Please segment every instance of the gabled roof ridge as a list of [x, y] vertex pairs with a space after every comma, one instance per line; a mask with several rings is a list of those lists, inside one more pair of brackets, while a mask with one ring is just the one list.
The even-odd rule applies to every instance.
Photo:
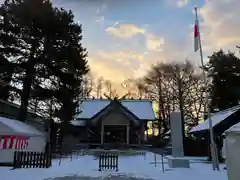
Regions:
[[96, 98], [92, 99], [94, 98], [87, 98], [82, 101], [91, 101], [89, 100], [94, 101], [111, 101], [108, 99], [104, 99]]
[[151, 100], [145, 99], [122, 99], [119, 101], [130, 101], [128, 102], [135, 101], [140, 101], [145, 102], [143, 101], [147, 102], [151, 102]]
[[[147, 99], [117, 99], [118, 101], [123, 102], [128, 102], [126, 101], [131, 102], [139, 101], [142, 102], [153, 102], [151, 100]], [[82, 101], [112, 101], [108, 99], [93, 98], [87, 98]]]
[[240, 109], [240, 105], [236, 105], [236, 106], [231, 107], [224, 110], [222, 110], [218, 112], [212, 113], [212, 115], [216, 115], [228, 113], [230, 111], [236, 111]]

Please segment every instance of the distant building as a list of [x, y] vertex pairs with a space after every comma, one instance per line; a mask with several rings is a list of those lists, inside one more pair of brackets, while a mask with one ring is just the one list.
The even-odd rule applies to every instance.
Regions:
[[0, 100], [0, 165], [7, 166], [11, 166], [13, 162], [14, 152], [16, 150], [42, 152], [45, 150], [45, 146], [47, 141], [47, 134], [46, 129], [47, 131], [45, 120], [34, 112], [28, 110], [27, 117], [26, 121], [24, 122], [17, 121], [17, 117], [19, 112], [19, 106], [16, 104], [2, 100]]
[[152, 102], [149, 100], [122, 99], [122, 100], [116, 99], [111, 100], [107, 99], [88, 99], [84, 101], [80, 106], [80, 112], [72, 123], [73, 125], [83, 129], [87, 129], [87, 133], [89, 142], [92, 143], [102, 144], [109, 143], [132, 144], [141, 144], [144, 140], [144, 134], [147, 127], [147, 121], [154, 121], [155, 117], [152, 106]]
[[[215, 135], [220, 136], [228, 129], [234, 125], [240, 122], [240, 105], [230, 108], [214, 113], [211, 114], [212, 127]], [[205, 121], [196, 126], [192, 128], [189, 132], [195, 134], [208, 134], [209, 132], [209, 116]]]
[[233, 126], [240, 122], [240, 105], [230, 108], [214, 113], [212, 113], [210, 119], [209, 117], [203, 122], [196, 126], [192, 128], [189, 132], [189, 134], [192, 134], [196, 136], [196, 137], [200, 137], [206, 139], [208, 142], [208, 152], [209, 158], [211, 154], [210, 151], [210, 149], [209, 122], [211, 118], [212, 124], [212, 128], [215, 138], [215, 142], [218, 150], [219, 160], [223, 159], [221, 157], [220, 149], [221, 150], [223, 146], [223, 135], [225, 132], [227, 130]]
[[0, 165], [7, 166], [12, 166], [15, 151], [25, 151], [40, 152], [44, 152], [46, 146], [47, 138], [44, 132], [40, 131], [33, 126], [28, 124], [27, 123], [4, 117], [0, 117]]

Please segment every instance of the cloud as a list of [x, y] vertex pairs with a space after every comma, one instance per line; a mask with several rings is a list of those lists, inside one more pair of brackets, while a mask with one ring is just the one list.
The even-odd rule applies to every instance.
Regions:
[[98, 15], [105, 11], [107, 7], [107, 5], [108, 4], [104, 3], [99, 6], [101, 7], [97, 7], [95, 13], [97, 15]]
[[147, 67], [149, 67], [151, 63], [146, 58], [144, 53], [142, 53], [131, 51], [116, 51], [110, 52], [101, 50], [90, 54], [90, 57], [88, 58], [92, 73], [94, 78], [96, 79], [101, 76], [106, 80], [110, 80], [112, 84], [113, 89], [117, 89], [117, 92], [120, 96], [126, 94], [126, 89], [123, 88], [121, 84], [127, 79], [129, 78], [136, 77], [142, 77], [146, 71]]
[[109, 34], [120, 38], [123, 38], [127, 39], [132, 37], [138, 34], [143, 34], [145, 33], [145, 29], [141, 28], [138, 28], [136, 25], [132, 24], [121, 24], [117, 27], [109, 27], [104, 30]]
[[227, 49], [231, 49], [235, 48], [236, 45], [240, 44], [240, 22], [238, 17], [240, 17], [240, 13], [239, 9], [240, 5], [240, 1], [234, 0], [212, 0], [210, 1], [206, 1], [202, 8], [200, 10], [200, 16], [203, 20], [201, 31], [203, 42], [203, 46], [212, 51], [217, 50], [221, 48]]
[[[89, 59], [88, 57], [90, 68], [91, 66], [91, 71], [93, 72], [95, 77], [98, 77], [103, 76], [104, 78], [109, 80], [115, 83], [115, 85], [119, 84], [125, 80], [129, 78], [136, 77], [140, 77], [144, 75], [148, 70], [151, 66], [153, 64], [160, 60], [159, 57], [160, 56], [159, 52], [149, 54], [145, 52], [125, 51], [115, 51], [111, 52], [100, 50], [102, 51], [97, 51], [93, 53], [89, 54]], [[161, 52], [162, 56], [165, 56], [162, 54]]]
[[[96, 77], [102, 76], [114, 82], [118, 83], [122, 82], [126, 79], [133, 77], [139, 77], [144, 75], [148, 71], [152, 64], [159, 62], [179, 61], [183, 61], [186, 57], [185, 49], [178, 44], [170, 41], [169, 41], [162, 45], [161, 51], [151, 51], [147, 49], [144, 51], [134, 51], [130, 49], [128, 50], [123, 50], [120, 48], [114, 51], [100, 50], [93, 52], [92, 50], [89, 54], [89, 62], [91, 69], [94, 73]], [[156, 48], [153, 44], [151, 48]]]
[[152, 51], [162, 51], [162, 49], [161, 47], [164, 43], [164, 38], [160, 37], [157, 36], [148, 31], [144, 28], [137, 27], [135, 24], [120, 24], [120, 26], [117, 22], [114, 27], [109, 27], [105, 29], [106, 32], [111, 35], [120, 38], [125, 39], [129, 39], [134, 37], [137, 35], [143, 35], [145, 38], [145, 43], [147, 50]]
[[111, 80], [115, 82], [120, 82], [129, 77], [131, 77], [135, 76], [136, 72], [141, 68], [141, 64], [143, 64], [147, 65], [148, 63], [146, 60], [145, 54], [143, 53], [136, 52], [132, 51], [115, 51], [111, 52], [103, 51], [98, 51], [91, 54], [90, 53], [89, 63], [93, 72], [94, 72], [99, 76], [103, 76], [107, 79]]
[[112, 52], [102, 51], [98, 51], [93, 54], [88, 58], [91, 69], [92, 75], [93, 73], [93, 78], [97, 79], [97, 78], [102, 76], [105, 80], [109, 80], [112, 84], [113, 89], [117, 89], [117, 92], [120, 96], [125, 94], [127, 90], [123, 88], [121, 84], [127, 79], [129, 78], [142, 76], [144, 72], [145, 71], [141, 71], [141, 66], [142, 66], [140, 62], [144, 62], [144, 57], [141, 53], [131, 52], [126, 52], [118, 51]]
[[105, 21], [105, 17], [103, 16], [99, 16], [96, 18], [96, 22], [100, 23], [104, 23]]
[[176, 3], [177, 7], [181, 8], [185, 6], [189, 3], [189, 0], [178, 0]]
[[162, 46], [164, 43], [164, 38], [161, 38], [156, 36], [152, 34], [147, 34], [146, 37], [146, 43], [148, 50], [153, 51], [162, 51], [161, 45]]

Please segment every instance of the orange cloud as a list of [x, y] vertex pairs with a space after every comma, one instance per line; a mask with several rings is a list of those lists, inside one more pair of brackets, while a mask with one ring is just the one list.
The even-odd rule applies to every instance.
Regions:
[[141, 53], [130, 51], [123, 52], [123, 51], [108, 52], [104, 51], [99, 51], [92, 54], [91, 54], [89, 58], [89, 62], [92, 72], [98, 76], [103, 76], [112, 81], [117, 82], [121, 82], [128, 78], [130, 78], [135, 77], [141, 75], [138, 73], [141, 73], [150, 66], [153, 61], [149, 60], [145, 53]]

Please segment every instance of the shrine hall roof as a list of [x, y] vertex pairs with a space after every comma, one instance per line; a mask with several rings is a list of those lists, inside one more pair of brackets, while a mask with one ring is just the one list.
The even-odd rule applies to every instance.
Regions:
[[[153, 110], [152, 103], [150, 100], [129, 99], [126, 99], [122, 100], [118, 100], [121, 104], [131, 112], [137, 117], [141, 120], [155, 120], [155, 115]], [[105, 99], [87, 99], [83, 101], [79, 108], [80, 108], [80, 112], [76, 117], [76, 119], [89, 119], [91, 118], [102, 110], [110, 104], [111, 100]]]

